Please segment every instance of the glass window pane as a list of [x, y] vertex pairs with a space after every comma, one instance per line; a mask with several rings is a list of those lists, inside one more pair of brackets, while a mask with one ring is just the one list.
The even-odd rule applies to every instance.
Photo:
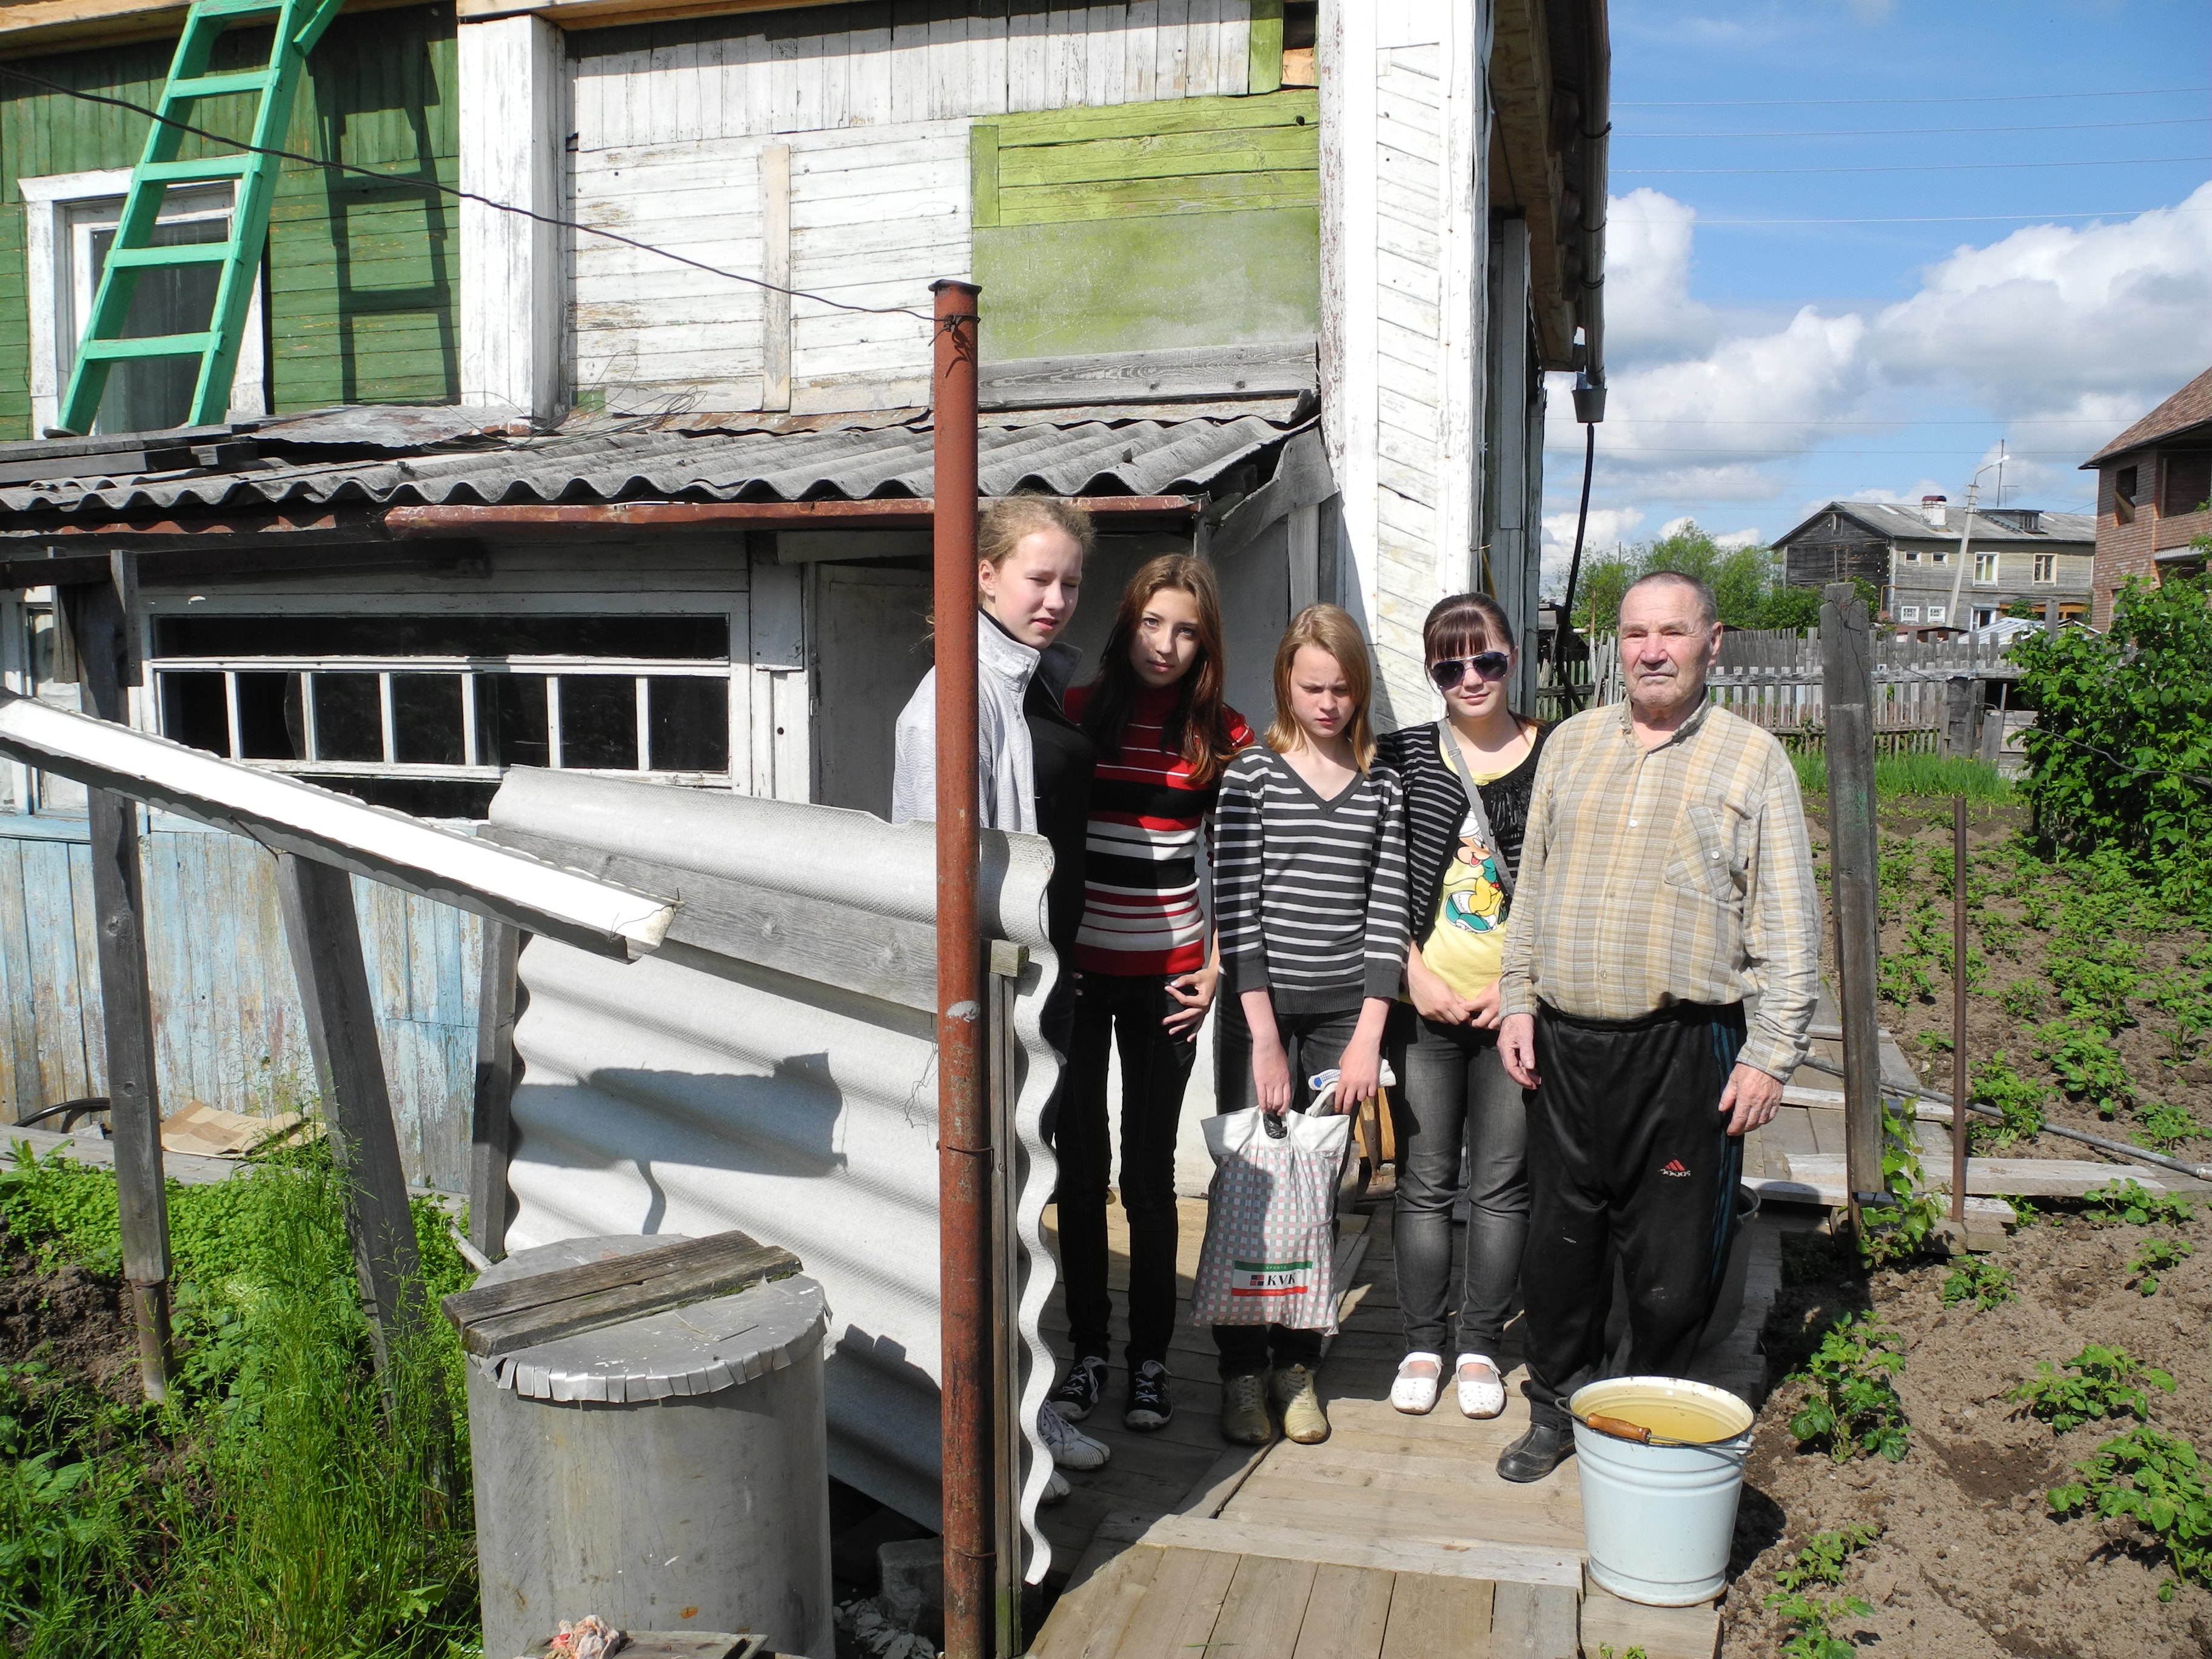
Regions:
[[216, 672], [164, 672], [159, 674], [161, 734], [173, 740], [226, 757], [229, 754], [227, 703], [222, 674]]
[[[111, 368], [94, 430], [125, 433], [161, 430], [185, 423], [199, 365], [198, 358], [181, 356], [118, 361]], [[209, 326], [222, 268], [210, 264], [143, 270], [140, 272], [122, 331], [127, 339], [198, 331]], [[222, 242], [229, 235], [227, 218], [156, 225], [151, 239], [156, 246]], [[90, 239], [95, 266], [103, 267], [116, 233], [111, 228], [94, 231]]]
[[390, 807], [417, 817], [483, 820], [488, 817], [489, 804], [498, 786], [495, 781], [388, 776], [354, 778], [319, 775], [313, 781], [320, 786], [350, 794], [372, 805]]
[[655, 677], [649, 680], [648, 726], [651, 768], [654, 770], [725, 772], [729, 767], [729, 683], [720, 678]]
[[375, 674], [319, 673], [313, 677], [317, 739], [315, 759], [380, 762], [383, 759], [380, 707], [378, 678]]
[[270, 672], [240, 672], [236, 678], [241, 758], [258, 760], [298, 760], [306, 758], [299, 674]]
[[487, 658], [556, 655], [596, 658], [723, 661], [729, 659], [730, 629], [727, 616], [528, 616], [394, 615], [275, 617], [264, 616], [173, 616], [155, 620], [156, 654], [167, 657], [245, 657], [278, 654], [317, 657], [471, 656]]
[[628, 676], [563, 676], [560, 679], [563, 768], [573, 769], [638, 769], [635, 679]]
[[514, 674], [483, 674], [477, 677], [479, 763], [489, 765], [549, 767], [546, 678], [539, 675]]
[[394, 674], [392, 683], [394, 720], [394, 760], [404, 763], [459, 765], [464, 761], [462, 678], [456, 674]]

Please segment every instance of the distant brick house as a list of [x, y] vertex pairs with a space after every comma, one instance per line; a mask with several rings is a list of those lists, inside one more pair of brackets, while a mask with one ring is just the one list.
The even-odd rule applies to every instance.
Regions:
[[2174, 570], [2202, 571], [2204, 554], [2190, 545], [2193, 539], [2212, 533], [2212, 369], [2207, 369], [2081, 465], [2098, 473], [2095, 544], [2094, 626], [2107, 625], [2116, 590], [2130, 576], [2157, 580]]
[[[1860, 578], [1881, 588], [1882, 618], [1905, 629], [1987, 627], [2016, 604], [2041, 608], [2054, 599], [2064, 618], [2086, 615], [2090, 598], [2093, 532], [2088, 515], [2018, 507], [1975, 508], [1969, 543], [1966, 513], [1930, 495], [1916, 507], [1902, 504], [1832, 500], [1776, 541], [1789, 586], [1816, 587], [1831, 581]], [[1972, 568], [1961, 572], [1958, 562], [1963, 543]]]

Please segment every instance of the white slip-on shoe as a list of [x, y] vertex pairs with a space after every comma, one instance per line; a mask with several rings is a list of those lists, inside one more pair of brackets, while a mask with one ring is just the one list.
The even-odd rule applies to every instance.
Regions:
[[1502, 1376], [1495, 1362], [1486, 1355], [1462, 1352], [1456, 1362], [1456, 1392], [1459, 1408], [1466, 1417], [1477, 1419], [1495, 1419], [1502, 1414], [1507, 1400]]
[[[1441, 1356], [1433, 1352], [1416, 1352], [1408, 1353], [1400, 1364], [1390, 1390], [1389, 1401], [1395, 1410], [1407, 1414], [1426, 1414], [1433, 1409], [1439, 1397], [1442, 1375]], [[1427, 1367], [1425, 1374], [1411, 1368], [1422, 1364]]]
[[1064, 1501], [1070, 1494], [1073, 1486], [1055, 1468], [1050, 1473], [1046, 1491], [1039, 1500], [1041, 1505], [1050, 1505]]
[[1109, 1446], [1085, 1435], [1048, 1404], [1040, 1408], [1036, 1419], [1039, 1435], [1058, 1468], [1083, 1471], [1095, 1470], [1103, 1466], [1111, 1456]]

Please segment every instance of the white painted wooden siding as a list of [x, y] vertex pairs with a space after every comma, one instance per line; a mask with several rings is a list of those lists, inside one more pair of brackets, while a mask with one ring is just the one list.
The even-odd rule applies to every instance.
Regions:
[[[907, 125], [678, 141], [578, 153], [572, 174], [575, 217], [736, 273], [757, 273], [764, 267], [760, 153], [771, 142], [789, 145], [792, 287], [860, 306], [910, 308], [920, 315], [846, 313], [801, 296], [792, 301], [792, 408], [799, 412], [919, 405], [928, 402], [930, 281], [967, 274], [971, 261], [968, 121], [964, 118]], [[575, 385], [604, 392], [609, 410], [628, 411], [684, 403], [690, 408], [732, 410], [760, 408], [764, 331], [763, 290], [581, 234], [573, 243]]]
[[[636, 40], [635, 31], [576, 33], [570, 36], [579, 151], [866, 126], [885, 126], [1009, 112], [1246, 92], [1250, 0], [1126, 0], [993, 17], [959, 16], [770, 39], [762, 18], [732, 17], [722, 38], [653, 49], [595, 50], [594, 40]], [[926, 9], [901, 0], [894, 16]], [[794, 25], [788, 13], [775, 19], [779, 31]]]

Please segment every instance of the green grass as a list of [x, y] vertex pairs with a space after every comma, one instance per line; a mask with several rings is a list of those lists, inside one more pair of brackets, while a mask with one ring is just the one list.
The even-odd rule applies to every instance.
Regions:
[[[343, 1227], [343, 1186], [323, 1148], [281, 1155], [214, 1187], [170, 1186], [180, 1374], [168, 1406], [119, 1405], [79, 1378], [37, 1363], [0, 1370], [0, 1652], [61, 1659], [441, 1659], [476, 1639], [476, 1591], [459, 1352], [450, 1328], [435, 1316], [396, 1344], [389, 1375], [375, 1376]], [[0, 1175], [0, 1219], [43, 1260], [107, 1264], [113, 1252], [115, 1187], [105, 1171], [25, 1156]], [[468, 1282], [441, 1213], [422, 1204], [416, 1218], [429, 1299]]]
[[[2002, 801], [2014, 799], [2014, 787], [1984, 762], [1966, 757], [1911, 753], [1877, 757], [1875, 764], [1876, 793], [1882, 797], [1945, 797], [1961, 794], [1973, 800]], [[1825, 750], [1811, 749], [1794, 751], [1790, 757], [1803, 792], [1824, 798], [1828, 787]]]

